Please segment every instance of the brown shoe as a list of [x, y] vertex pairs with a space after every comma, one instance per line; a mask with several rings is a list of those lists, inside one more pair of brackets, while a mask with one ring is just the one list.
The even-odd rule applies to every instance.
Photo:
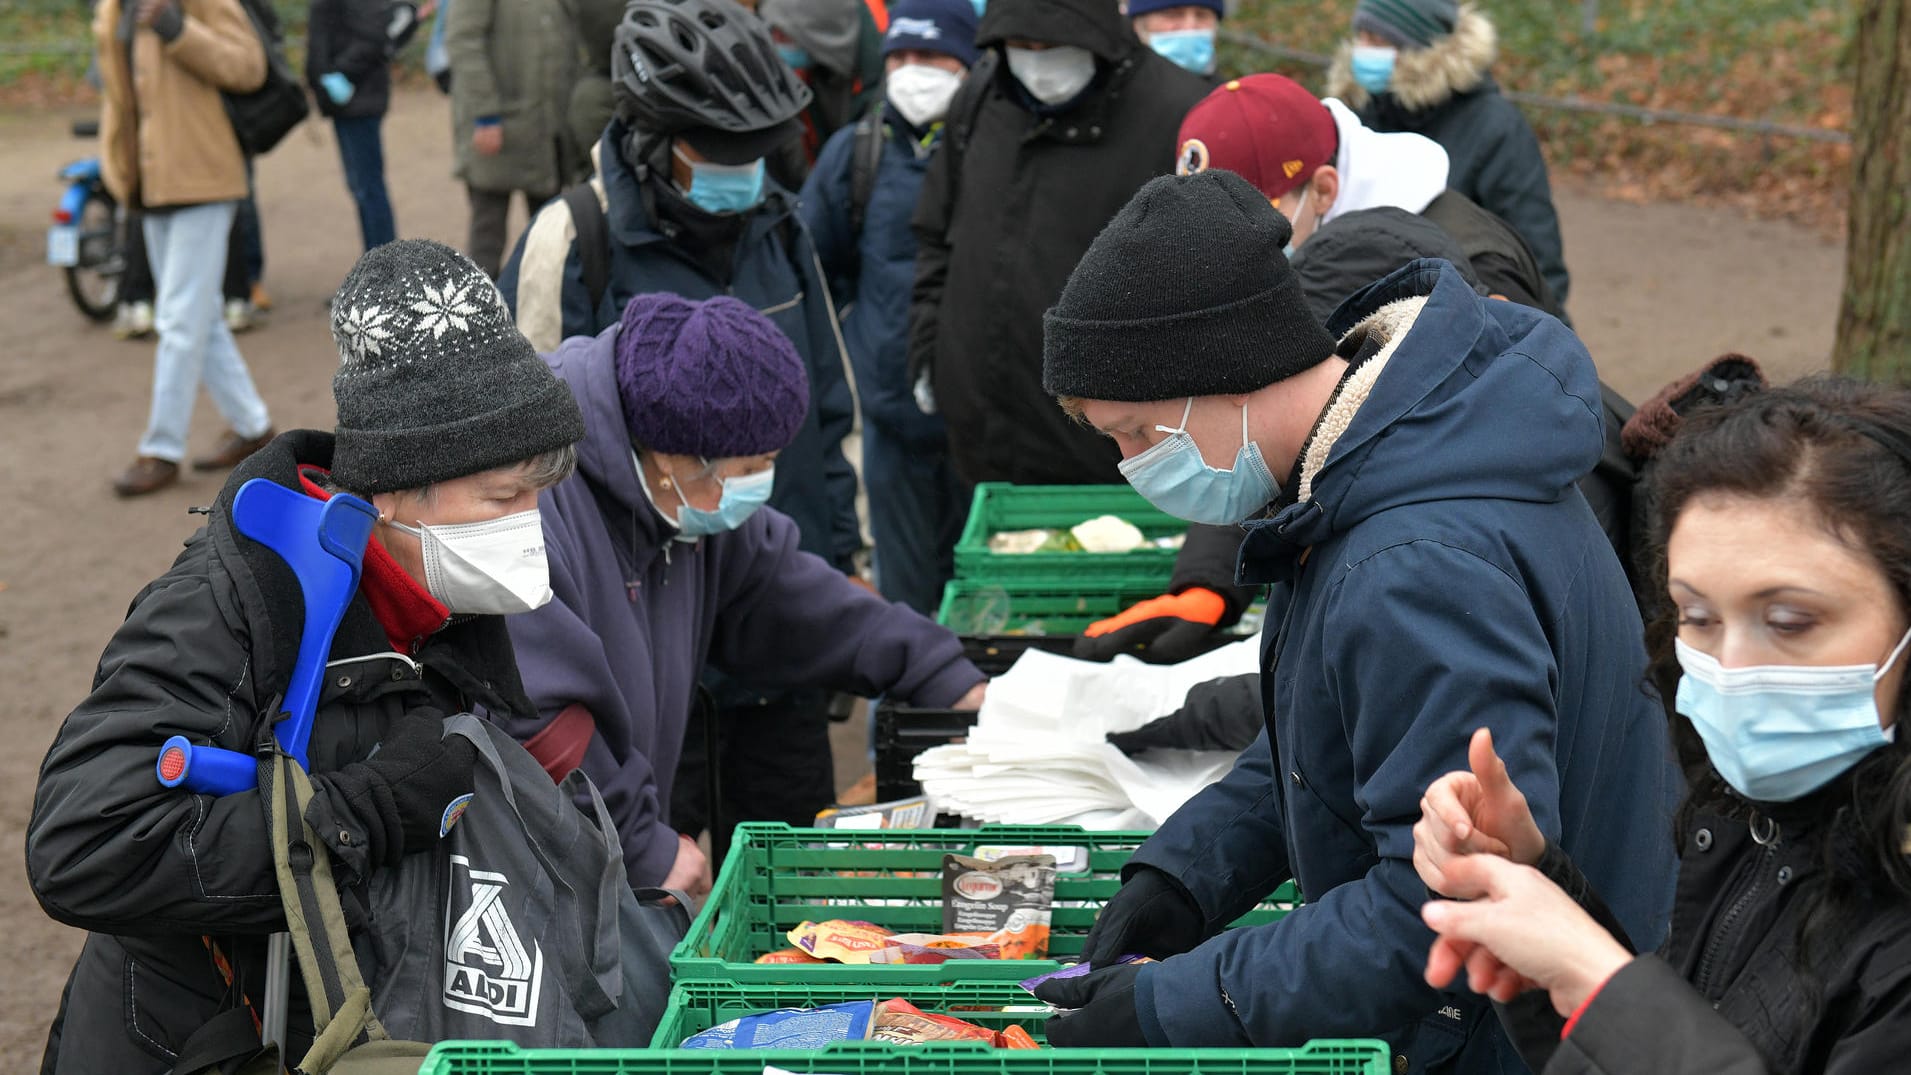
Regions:
[[194, 458], [191, 465], [195, 471], [211, 471], [229, 469], [235, 466], [251, 454], [267, 445], [277, 435], [271, 427], [257, 438], [244, 438], [230, 430], [223, 436], [212, 454]]
[[128, 498], [149, 494], [173, 484], [179, 479], [179, 467], [177, 463], [153, 457], [137, 457], [113, 482], [113, 488], [119, 496]]

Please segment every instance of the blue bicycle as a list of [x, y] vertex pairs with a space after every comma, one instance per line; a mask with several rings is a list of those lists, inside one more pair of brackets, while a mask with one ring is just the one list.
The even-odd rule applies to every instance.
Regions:
[[[89, 157], [73, 161], [62, 168], [58, 177], [67, 186], [53, 214], [53, 223], [47, 233], [47, 263], [63, 269], [70, 297], [83, 314], [95, 322], [108, 322], [115, 316], [121, 279], [126, 269], [123, 212], [103, 182], [99, 158]], [[74, 137], [90, 138], [97, 137], [97, 122], [80, 122], [73, 125]]]

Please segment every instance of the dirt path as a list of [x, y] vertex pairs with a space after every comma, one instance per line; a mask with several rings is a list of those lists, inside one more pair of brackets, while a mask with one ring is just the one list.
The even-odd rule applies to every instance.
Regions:
[[[0, 960], [9, 980], [0, 995], [0, 1071], [37, 1065], [43, 1034], [80, 937], [43, 917], [24, 882], [22, 835], [38, 763], [64, 715], [85, 692], [99, 654], [135, 591], [164, 569], [196, 522], [185, 509], [212, 500], [220, 478], [194, 476], [168, 492], [130, 504], [113, 498], [106, 482], [129, 458], [146, 414], [152, 345], [121, 343], [79, 319], [54, 271], [36, 263], [60, 164], [91, 149], [67, 136], [68, 115], [0, 115], [0, 347], [0, 491], [10, 509], [0, 516], [0, 739], [11, 747], [0, 758]], [[1573, 310], [1609, 382], [1632, 395], [1647, 391], [1698, 360], [1731, 349], [1753, 354], [1781, 377], [1816, 369], [1829, 349], [1842, 271], [1842, 250], [1824, 238], [1780, 223], [1750, 222], [1730, 212], [1610, 203], [1582, 190], [1565, 190], [1558, 197], [1575, 284]], [[279, 427], [331, 425], [329, 380], [336, 362], [322, 306], [358, 253], [358, 230], [327, 128], [314, 126], [261, 162], [258, 176], [268, 255], [267, 282], [278, 304], [270, 324], [240, 340]], [[463, 192], [449, 180], [446, 105], [435, 93], [401, 94], [384, 132], [393, 199], [401, 233], [459, 243], [465, 222]], [[194, 419], [193, 447], [208, 447], [220, 432], [216, 411], [203, 399]]]

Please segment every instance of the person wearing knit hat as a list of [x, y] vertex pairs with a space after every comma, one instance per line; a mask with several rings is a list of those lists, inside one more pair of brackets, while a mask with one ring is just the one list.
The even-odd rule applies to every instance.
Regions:
[[[771, 320], [748, 304], [723, 295], [698, 302], [665, 292], [633, 296], [618, 322], [597, 336], [570, 338], [545, 360], [578, 400], [586, 428], [575, 476], [544, 493], [540, 501], [555, 598], [548, 606], [511, 622], [518, 665], [539, 717], [506, 725], [556, 778], [581, 767], [602, 792], [616, 825], [630, 882], [698, 893], [711, 885], [710, 864], [696, 842], [704, 817], [686, 814], [681, 762], [689, 739], [700, 746], [707, 729], [689, 725], [704, 667], [821, 695], [828, 690], [895, 697], [921, 706], [976, 708], [984, 682], [953, 634], [904, 606], [888, 603], [820, 557], [800, 550], [796, 524], [765, 500], [785, 473], [781, 454], [811, 419], [805, 362]], [[836, 797], [826, 722], [802, 723], [784, 706], [721, 710], [724, 804], [708, 817], [714, 835], [718, 820], [810, 820]]]
[[[1068, 1012], [1046, 1025], [1055, 1047], [1269, 1047], [1314, 1037], [1359, 1035], [1386, 1040], [1399, 1072], [1503, 1071], [1517, 1054], [1488, 1000], [1464, 989], [1433, 989], [1420, 975], [1430, 936], [1418, 915], [1427, 895], [1412, 859], [1421, 795], [1441, 775], [1466, 767], [1469, 738], [1484, 725], [1548, 843], [1565, 850], [1635, 944], [1648, 951], [1664, 937], [1677, 858], [1663, 828], [1682, 790], [1660, 702], [1637, 687], [1646, 671], [1641, 622], [1624, 571], [1575, 485], [1599, 460], [1604, 444], [1599, 383], [1585, 347], [1554, 317], [1480, 295], [1449, 262], [1414, 261], [1349, 298], [1323, 327], [1279, 253], [1289, 227], [1260, 191], [1229, 171], [1151, 180], [1093, 242], [1045, 322], [1044, 383], [1083, 421], [1114, 441], [1131, 485], [1170, 514], [1244, 528], [1237, 580], [1268, 587], [1261, 679], [1266, 729], [1227, 776], [1196, 794], [1137, 850], [1083, 945], [1090, 974], [1037, 986], [1038, 998]], [[1308, 897], [1308, 907], [1274, 923], [1216, 932], [1291, 877]], [[1119, 963], [1130, 952], [1157, 962]]]
[[[409, 239], [363, 255], [333, 300], [337, 431], [291, 429], [239, 461], [196, 533], [162, 576], [140, 590], [100, 658], [98, 683], [73, 711], [44, 760], [26, 840], [28, 875], [48, 912], [90, 932], [73, 972], [41, 1069], [66, 1075], [156, 1070], [155, 1048], [179, 1057], [221, 1039], [238, 984], [270, 981], [260, 929], [273, 928], [280, 904], [271, 837], [258, 793], [208, 794], [155, 782], [154, 760], [167, 737], [251, 755], [273, 736], [300, 655], [305, 603], [294, 568], [234, 518], [243, 489], [247, 513], [302, 510], [350, 492], [377, 510], [358, 581], [330, 643], [305, 758], [313, 795], [303, 821], [341, 887], [362, 888], [374, 872], [418, 853], [432, 854], [474, 787], [475, 748], [466, 737], [446, 734], [445, 715], [478, 711], [503, 724], [535, 722], [537, 710], [522, 688], [504, 614], [539, 607], [551, 597], [539, 493], [571, 472], [585, 424], [574, 399], [512, 326], [495, 288], [469, 259], [437, 243]], [[291, 977], [285, 1043], [301, 1053], [317, 1032], [298, 974]], [[136, 963], [160, 985], [127, 992], [125, 971]], [[256, 1051], [257, 1037], [227, 1044]]]
[[1225, 0], [1200, 0], [1191, 4], [1180, 0], [1125, 0], [1124, 11], [1129, 17], [1137, 37], [1156, 52], [1180, 66], [1196, 74], [1211, 75], [1216, 67], [1215, 44], [1218, 25], [1226, 15]]
[[1474, 3], [1451, 0], [1359, 0], [1352, 21], [1353, 36], [1341, 46], [1328, 73], [1328, 95], [1346, 104], [1366, 127], [1381, 133], [1413, 132], [1434, 140], [1448, 153], [1447, 186], [1513, 226], [1538, 259], [1553, 298], [1564, 308], [1570, 286], [1546, 165], [1535, 136], [1516, 106], [1504, 97], [1490, 72], [1497, 53], [1497, 35], [1491, 20]]
[[[773, 165], [794, 149], [801, 183], [801, 145], [813, 89], [778, 58], [777, 45], [763, 19], [731, 0], [630, 0], [610, 44], [616, 113], [597, 146], [598, 176], [540, 210], [499, 279], [524, 335], [542, 352], [555, 351], [565, 338], [594, 336], [619, 321], [634, 296], [664, 292], [694, 301], [724, 294], [763, 312], [801, 356], [808, 385], [808, 412], [783, 450], [769, 503], [795, 523], [802, 549], [822, 557], [844, 575], [857, 574], [866, 543], [858, 515], [859, 479], [842, 448], [856, 421], [842, 324], [811, 233], [795, 224], [799, 208], [795, 188], [783, 186]], [[775, 744], [776, 734], [802, 728], [805, 770], [825, 767], [830, 700], [823, 692], [715, 675], [707, 685], [727, 726], [762, 725], [766, 734], [745, 736], [746, 743]], [[726, 792], [757, 802], [753, 819], [813, 821], [815, 784], [794, 785], [777, 767], [797, 755], [793, 747], [766, 751], [753, 774], [725, 782]], [[685, 801], [675, 808], [681, 824], [696, 827], [698, 804]], [[706, 782], [692, 779], [681, 786], [700, 790]]]
[[824, 146], [798, 199], [798, 211], [814, 240], [824, 276], [831, 281], [838, 304], [857, 310], [842, 326], [863, 421], [862, 474], [866, 490], [876, 586], [885, 597], [933, 616], [954, 568], [954, 546], [966, 521], [972, 493], [954, 472], [944, 421], [918, 406], [908, 368], [909, 311], [916, 274], [917, 241], [910, 225], [932, 157], [943, 143], [950, 108], [975, 60], [976, 15], [970, 0], [894, 0], [884, 44], [884, 100], [852, 126], [834, 134]]

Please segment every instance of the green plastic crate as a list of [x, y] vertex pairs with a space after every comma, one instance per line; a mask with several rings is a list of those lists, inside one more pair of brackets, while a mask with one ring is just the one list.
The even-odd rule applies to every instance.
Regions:
[[[1017, 981], [1059, 968], [1059, 961], [957, 960], [938, 965], [755, 964], [756, 957], [790, 946], [786, 932], [803, 922], [842, 919], [871, 921], [901, 933], [942, 931], [941, 867], [945, 853], [971, 854], [980, 847], [1088, 848], [1088, 871], [1058, 874], [1050, 944], [1051, 956], [1073, 963], [1100, 908], [1120, 887], [1119, 872], [1150, 832], [1089, 832], [1070, 826], [992, 826], [979, 829], [850, 831], [794, 828], [776, 823], [740, 824], [711, 895], [670, 960], [675, 981], [722, 979], [738, 983], [879, 984], [885, 987], [978, 980]], [[1300, 901], [1288, 885], [1235, 925], [1275, 921]]]
[[1077, 582], [1032, 579], [992, 581], [957, 579], [946, 585], [937, 621], [959, 634], [994, 634], [1079, 635], [1093, 622], [1115, 615], [1133, 605], [1165, 593], [1169, 579], [1156, 580], [1088, 580]]
[[[898, 988], [884, 984], [742, 983], [720, 980], [691, 980], [678, 982], [673, 989], [666, 1012], [652, 1042], [653, 1049], [676, 1049], [686, 1038], [738, 1017], [784, 1008], [800, 1008], [866, 1000], [882, 1001], [900, 996], [925, 1012], [947, 1014], [997, 1031], [1019, 1024], [1039, 1042], [1045, 1042], [1046, 1006], [1019, 987], [1019, 980], [979, 981], [939, 985], [905, 985]], [[1012, 1006], [1030, 1007], [1036, 1011], [1004, 1012], [999, 1009]], [[996, 1009], [985, 1011], [954, 1011], [959, 1008]]]
[[957, 579], [995, 581], [1024, 580], [1066, 581], [1082, 585], [1111, 582], [1154, 586], [1157, 593], [1171, 580], [1177, 550], [1147, 547], [1124, 553], [1059, 552], [1016, 554], [991, 553], [987, 544], [992, 533], [1033, 529], [1065, 530], [1100, 515], [1116, 515], [1137, 526], [1149, 540], [1185, 534], [1189, 524], [1157, 509], [1127, 485], [1055, 486], [1027, 486], [1004, 483], [981, 483], [976, 487], [971, 512], [954, 552]]
[[760, 1075], [768, 1064], [791, 1072], [839, 1075], [1389, 1075], [1388, 1047], [1377, 1040], [1318, 1040], [1296, 1049], [1132, 1049], [996, 1050], [978, 1042], [901, 1048], [869, 1043], [841, 1043], [810, 1051], [700, 1050], [526, 1050], [506, 1041], [443, 1042], [435, 1046], [420, 1069], [420, 1075]]

